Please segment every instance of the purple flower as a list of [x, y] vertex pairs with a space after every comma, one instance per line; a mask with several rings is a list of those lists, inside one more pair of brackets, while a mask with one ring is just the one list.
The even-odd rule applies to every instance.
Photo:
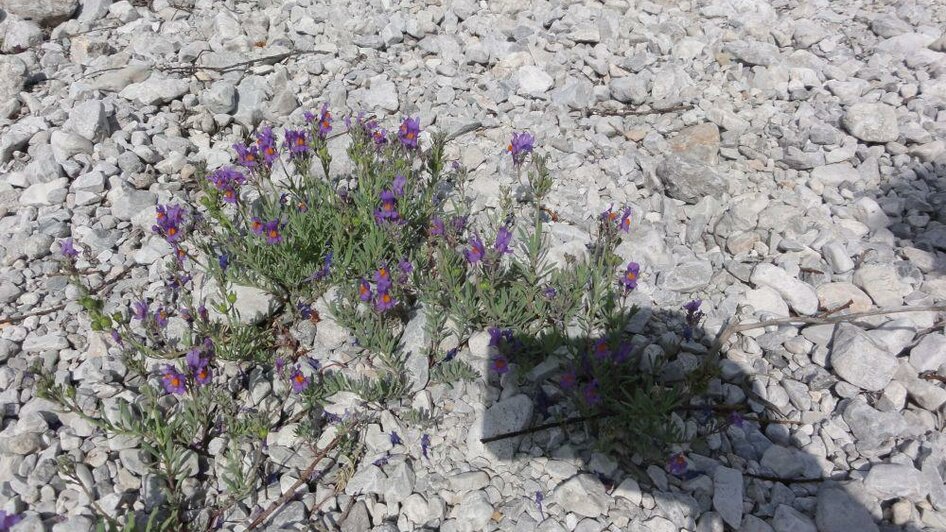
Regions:
[[406, 259], [401, 259], [398, 263], [397, 267], [398, 269], [398, 282], [403, 285], [408, 283], [409, 279], [409, 275], [413, 272], [413, 265]]
[[5, 532], [18, 523], [23, 520], [23, 516], [15, 514], [8, 514], [5, 510], [0, 510], [0, 532]]
[[259, 217], [252, 217], [251, 220], [251, 231], [256, 235], [261, 236], [264, 231], [264, 224]]
[[323, 141], [332, 130], [332, 116], [328, 109], [328, 104], [327, 102], [322, 104], [323, 105], [319, 114], [317, 134]]
[[247, 145], [237, 143], [232, 146], [237, 153], [238, 158], [237, 162], [242, 166], [249, 169], [255, 169], [259, 164], [259, 157], [260, 159], [259, 149], [254, 145], [247, 146]]
[[381, 467], [387, 464], [388, 464], [389, 458], [388, 454], [385, 454], [373, 461], [372, 464], [377, 467]]
[[156, 205], [156, 224], [152, 228], [153, 232], [162, 236], [170, 243], [175, 243], [181, 240], [183, 236], [183, 227], [185, 211], [180, 205]]
[[683, 453], [678, 452], [671, 455], [666, 466], [666, 470], [671, 474], [678, 477], [684, 475], [687, 469], [687, 461]]
[[627, 293], [635, 289], [637, 286], [639, 276], [640, 268], [639, 264], [635, 262], [629, 262], [619, 284], [623, 286], [625, 293]]
[[396, 432], [392, 431], [390, 433], [390, 441], [392, 445], [393, 446], [402, 444], [402, 440]]
[[727, 416], [727, 421], [730, 425], [735, 426], [739, 428], [743, 428], [744, 424], [744, 419], [742, 415], [737, 412], [733, 411]]
[[387, 292], [379, 292], [376, 298], [375, 305], [376, 309], [380, 312], [385, 312], [393, 308], [396, 304], [397, 300]]
[[206, 177], [218, 190], [223, 191], [244, 184], [246, 180], [245, 176], [238, 170], [232, 167], [220, 167]]
[[554, 298], [557, 294], [557, 290], [553, 287], [549, 286], [544, 289], [542, 293], [545, 297], [550, 299]]
[[209, 317], [209, 314], [207, 309], [205, 305], [202, 304], [198, 306], [198, 317], [203, 321], [208, 321]]
[[598, 361], [601, 362], [607, 361], [611, 356], [611, 351], [606, 339], [602, 338], [597, 340], [594, 345], [593, 350], [595, 356]]
[[541, 491], [535, 491], [535, 501], [541, 516], [544, 520], [544, 516], [543, 505], [544, 497]]
[[389, 290], [392, 285], [389, 269], [383, 264], [374, 274], [374, 279], [378, 292], [385, 292]]
[[508, 248], [512, 238], [512, 232], [505, 226], [503, 226], [498, 230], [494, 248], [498, 253], [503, 254], [513, 252]]
[[333, 260], [334, 252], [329, 251], [323, 261], [323, 266], [309, 277], [309, 280], [314, 281], [320, 281], [326, 278], [330, 275], [331, 267]]
[[76, 258], [79, 254], [79, 252], [74, 246], [74, 242], [72, 238], [66, 238], [60, 242], [60, 253], [67, 258], [71, 260]]
[[420, 131], [420, 127], [419, 118], [411, 118], [409, 117], [404, 119], [399, 128], [398, 137], [402, 145], [403, 146], [408, 149], [416, 149], [418, 146], [418, 138]]
[[274, 245], [282, 242], [283, 238], [279, 230], [280, 226], [279, 220], [272, 220], [262, 224], [262, 234], [266, 237], [267, 244]]
[[704, 313], [700, 309], [702, 301], [699, 299], [695, 299], [683, 305], [683, 309], [687, 311], [683, 333], [684, 338], [688, 341], [692, 340], [694, 328], [699, 324], [700, 320], [704, 317]]
[[195, 347], [188, 352], [185, 358], [186, 363], [191, 374], [195, 382], [199, 385], [204, 385], [211, 381], [212, 374], [209, 365], [209, 359], [204, 357], [200, 347]]
[[594, 379], [582, 387], [582, 396], [585, 403], [589, 406], [594, 406], [600, 403], [601, 399], [598, 388], [598, 383], [596, 379]]
[[532, 152], [534, 148], [534, 137], [527, 131], [522, 133], [513, 133], [510, 143], [507, 147], [507, 150], [511, 155], [515, 166], [519, 166], [524, 162], [526, 155]]
[[376, 149], [380, 150], [382, 147], [388, 143], [388, 133], [386, 129], [382, 128], [378, 128], [371, 131], [371, 137], [375, 144]]
[[173, 365], [166, 365], [164, 371], [162, 378], [162, 384], [166, 393], [175, 394], [183, 394], [185, 391], [185, 378]]
[[297, 304], [297, 309], [303, 319], [310, 319], [312, 315], [312, 309], [310, 304], [302, 302]]
[[122, 346], [123, 344], [122, 338], [119, 332], [115, 329], [111, 329], [110, 334], [110, 335], [112, 339], [117, 345]]
[[147, 317], [148, 313], [148, 305], [146, 301], [142, 300], [141, 301], [137, 301], [132, 304], [132, 315], [133, 319], [139, 320], [143, 320]]
[[394, 179], [392, 185], [392, 190], [395, 196], [399, 198], [404, 194], [404, 188], [407, 182], [406, 177], [400, 174], [397, 174]]
[[[315, 115], [310, 111], [305, 111], [303, 114], [304, 121], [308, 124], [311, 124], [315, 119]], [[346, 123], [347, 121], [350, 125], [350, 119], [346, 117]]]
[[486, 251], [484, 245], [477, 235], [472, 235], [469, 240], [470, 248], [465, 251], [466, 258], [469, 264], [475, 264], [479, 262], [484, 258]]
[[223, 271], [226, 271], [230, 264], [230, 260], [229, 256], [225, 254], [218, 255], [218, 263], [220, 267]]
[[560, 387], [564, 390], [570, 390], [574, 388], [577, 383], [577, 376], [575, 370], [567, 370], [561, 375], [559, 379], [559, 383]]
[[370, 301], [372, 299], [373, 295], [371, 288], [368, 282], [363, 278], [359, 282], [359, 288], [358, 286], [359, 295], [359, 299], [364, 302]]
[[487, 330], [490, 336], [490, 340], [488, 344], [491, 347], [495, 347], [498, 349], [511, 347], [515, 349], [517, 346], [517, 341], [511, 329], [500, 329], [496, 327], [491, 327]]
[[632, 345], [624, 343], [620, 345], [616, 353], [614, 354], [612, 359], [614, 363], [618, 364], [622, 364], [626, 362], [630, 359], [630, 355], [632, 350]]
[[443, 359], [442, 362], [448, 362], [454, 359], [458, 353], [459, 352], [459, 348], [453, 348], [449, 350], [448, 350]]
[[424, 458], [428, 458], [428, 451], [431, 445], [430, 436], [426, 433], [422, 435], [420, 442], [422, 451]]
[[439, 217], [432, 217], [429, 233], [430, 236], [443, 236], [445, 231], [444, 221]]
[[167, 311], [164, 307], [158, 307], [154, 314], [154, 318], [155, 322], [159, 327], [163, 329], [167, 326], [168, 322], [169, 315]]
[[625, 233], [628, 233], [630, 229], [631, 215], [631, 211], [630, 207], [627, 207], [622, 211], [619, 223], [618, 222], [619, 229]]
[[503, 375], [509, 371], [509, 364], [508, 359], [502, 355], [498, 355], [493, 357], [491, 361], [491, 369], [499, 375]]
[[286, 130], [285, 133], [284, 146], [288, 149], [290, 157], [299, 157], [307, 153], [309, 150], [306, 131], [301, 129], [299, 130]]
[[454, 233], [458, 235], [462, 233], [466, 229], [467, 219], [465, 216], [455, 216], [451, 222], [452, 228]]
[[297, 365], [290, 374], [290, 380], [292, 388], [295, 393], [301, 393], [309, 387], [310, 380], [301, 370]]
[[375, 216], [378, 221], [385, 220], [396, 220], [399, 218], [399, 214], [396, 209], [396, 197], [394, 193], [388, 190], [385, 190], [380, 193], [380, 198], [381, 204], [380, 208], [376, 211]]
[[272, 166], [273, 162], [279, 157], [275, 136], [271, 127], [268, 126], [263, 128], [257, 136], [257, 145], [263, 158], [264, 164], [268, 167]]
[[282, 375], [285, 365], [285, 359], [282, 357], [276, 357], [274, 364], [274, 368], [277, 374]]

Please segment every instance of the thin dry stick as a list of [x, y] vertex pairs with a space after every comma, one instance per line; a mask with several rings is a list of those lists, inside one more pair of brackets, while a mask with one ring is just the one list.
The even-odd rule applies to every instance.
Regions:
[[803, 324], [835, 324], [845, 322], [851, 322], [861, 318], [882, 315], [911, 312], [946, 311], [946, 304], [918, 307], [904, 307], [893, 309], [882, 309], [849, 314], [840, 316], [826, 317], [806, 317], [802, 316], [764, 320], [759, 322], [741, 323], [730, 323], [719, 333], [709, 354], [711, 359], [717, 357], [725, 344], [733, 334], [753, 329], [782, 325]]
[[[6, 317], [0, 317], [0, 325], [5, 324], [18, 322], [30, 317], [49, 314], [63, 309], [69, 302], [69, 301], [46, 308], [14, 316]], [[131, 269], [126, 269], [111, 279], [104, 281], [94, 288], [90, 289], [90, 293], [95, 294], [107, 290], [118, 281], [130, 273]]]
[[343, 433], [338, 435], [321, 451], [316, 455], [308, 467], [302, 473], [297, 481], [284, 492], [281, 497], [272, 503], [258, 516], [249, 524], [247, 530], [252, 530], [265, 522], [269, 517], [273, 513], [292, 498], [299, 487], [310, 479], [318, 463], [333, 449], [340, 443], [345, 434]]
[[693, 105], [683, 104], [661, 109], [652, 109], [648, 110], [632, 109], [612, 109], [594, 108], [590, 110], [590, 115], [607, 116], [637, 116], [670, 113], [692, 109]]

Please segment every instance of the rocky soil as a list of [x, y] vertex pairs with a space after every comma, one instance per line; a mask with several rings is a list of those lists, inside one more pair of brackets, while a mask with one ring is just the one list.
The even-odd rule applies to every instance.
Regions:
[[[81, 462], [81, 477], [107, 512], [130, 499], [139, 511], [154, 503], [155, 485], [132, 441], [106, 438], [77, 416], [64, 416], [25, 385], [29, 365], [37, 359], [106, 399], [118, 395], [127, 369], [77, 311], [76, 293], [57, 272], [57, 241], [71, 235], [112, 273], [132, 271], [108, 296], [115, 309], [162, 285], [159, 266], [170, 248], [150, 231], [156, 202], [187, 198], [199, 169], [228, 163], [230, 146], [261, 123], [301, 125], [303, 112], [328, 101], [337, 116], [366, 109], [393, 124], [404, 115], [420, 116], [425, 129], [452, 133], [449, 156], [472, 170], [467, 194], [475, 209], [498, 207], [501, 185], [513, 183], [502, 149], [513, 130], [534, 132], [555, 173], [553, 253], [580, 253], [596, 215], [612, 204], [634, 206], [635, 226], [620, 254], [643, 265], [637, 300], [645, 308], [676, 309], [695, 296], [704, 299], [706, 337], [717, 334], [726, 319], [814, 314], [850, 303], [843, 312], [944, 303], [946, 289], [946, 11], [940, 1], [821, 0], [580, 1], [462, 0], [438, 2], [267, 0], [0, 0], [0, 314], [9, 317], [63, 305], [62, 309], [0, 325], [0, 509], [25, 516], [12, 530], [90, 531], [93, 521], [89, 497], [56, 474], [55, 457], [68, 453]], [[631, 476], [580, 434], [555, 430], [514, 441], [508, 459], [478, 443], [485, 417], [505, 431], [530, 424], [534, 405], [527, 396], [480, 381], [423, 389], [412, 400], [444, 418], [424, 459], [418, 430], [387, 416], [369, 431], [369, 454], [391, 452], [383, 467], [364, 462], [344, 490], [310, 511], [327, 493], [310, 493], [289, 504], [270, 521], [270, 529], [447, 530], [849, 531], [946, 529], [946, 437], [943, 433], [946, 365], [942, 313], [924, 311], [869, 318], [850, 324], [748, 330], [726, 351], [719, 391], [730, 403], [746, 402], [742, 381], [754, 394], [752, 406], [800, 423], [734, 428], [710, 440], [713, 456], [689, 455], [696, 476], [684, 482], [652, 466], [644, 478]], [[258, 499], [264, 507], [301, 469], [291, 463]], [[270, 449], [292, 449], [295, 436], [288, 430], [270, 435]], [[326, 350], [338, 339], [329, 323], [313, 341]], [[833, 479], [819, 482], [773, 482], [748, 475]], [[660, 335], [675, 327], [641, 320], [641, 329]], [[247, 517], [235, 512], [224, 527], [240, 531]], [[392, 447], [387, 434], [394, 429], [404, 442]], [[460, 354], [486, 364], [476, 348]]]

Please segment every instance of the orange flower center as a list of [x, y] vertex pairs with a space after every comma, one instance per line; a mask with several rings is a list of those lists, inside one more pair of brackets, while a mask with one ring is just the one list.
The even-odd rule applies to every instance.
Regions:
[[254, 161], [256, 156], [251, 153], [246, 155], [246, 159], [249, 161]]
[[391, 296], [388, 294], [383, 294], [382, 297], [382, 301], [385, 303], [390, 303], [391, 299]]
[[296, 139], [296, 144], [300, 146], [305, 144], [305, 139], [301, 137], [300, 137]]
[[637, 274], [633, 272], [627, 272], [626, 275], [626, 279], [632, 281], [636, 279], [637, 278]]
[[305, 378], [301, 373], [298, 373], [294, 378], [296, 382], [301, 384], [302, 383], [304, 382]]
[[179, 378], [175, 376], [171, 376], [169, 380], [172, 386], [176, 387], [180, 385], [180, 380]]
[[273, 229], [269, 231], [269, 235], [271, 238], [275, 238], [278, 237], [278, 231], [274, 229]]
[[268, 155], [272, 155], [275, 153], [275, 149], [272, 147], [267, 147], [265, 151], [266, 154]]
[[406, 138], [409, 140], [413, 140], [415, 136], [415, 133], [413, 132], [409, 132], [406, 134]]

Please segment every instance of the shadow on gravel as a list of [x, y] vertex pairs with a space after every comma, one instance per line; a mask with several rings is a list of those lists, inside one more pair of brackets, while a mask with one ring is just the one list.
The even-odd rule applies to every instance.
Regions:
[[[841, 444], [855, 446], [863, 454], [890, 452], [896, 435], [883, 427], [894, 413], [876, 411], [860, 399], [832, 399], [831, 389], [840, 383], [836, 375], [811, 361], [818, 346], [790, 351], [783, 346], [796, 337], [795, 327], [749, 331], [750, 341], [739, 341], [713, 365], [703, 394], [683, 384], [685, 375], [698, 375], [717, 332], [695, 330], [693, 342], [682, 339], [686, 313], [644, 309], [631, 319], [627, 332], [611, 330], [599, 337], [517, 337], [512, 340], [511, 371], [499, 377], [493, 361], [487, 361], [488, 401], [480, 424], [469, 433], [469, 450], [492, 460], [513, 461], [524, 456], [547, 458], [544, 472], [552, 478], [550, 492], [537, 482], [524, 482], [537, 488], [495, 510], [510, 514], [527, 513], [538, 523], [547, 518], [564, 523], [565, 514], [604, 519], [630, 530], [770, 530], [876, 531], [892, 500], [883, 505], [864, 491], [863, 483], [836, 473], [849, 460]], [[658, 445], [672, 427], [699, 440], [685, 451], [685, 469]], [[642, 423], [643, 412], [631, 408], [657, 408], [673, 389], [684, 398], [664, 413], [671, 426]], [[562, 388], [562, 374], [573, 369], [578, 380], [568, 392]], [[585, 392], [593, 374], [597, 375], [600, 404]], [[527, 433], [482, 444], [482, 439], [517, 431]], [[857, 436], [881, 438], [864, 444], [845, 438], [852, 431]], [[605, 352], [597, 348], [600, 338], [611, 339]], [[819, 402], [828, 402], [827, 415], [820, 414]], [[777, 422], [800, 419], [802, 424]]]

